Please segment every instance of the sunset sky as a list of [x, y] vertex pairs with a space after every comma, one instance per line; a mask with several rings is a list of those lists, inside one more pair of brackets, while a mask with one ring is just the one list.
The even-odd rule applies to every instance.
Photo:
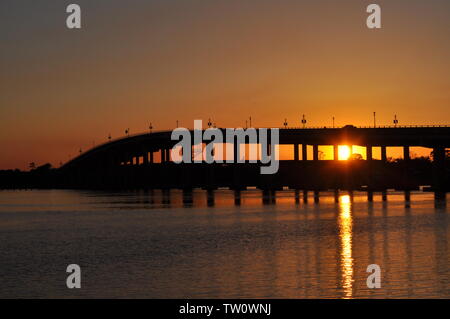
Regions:
[[[300, 126], [301, 115], [305, 114], [310, 126], [331, 126], [334, 115], [337, 125], [372, 125], [372, 112], [377, 111], [379, 125], [390, 125], [396, 113], [401, 125], [432, 124], [450, 124], [450, 0], [397, 0], [393, 1], [335, 0], [91, 0], [28, 0], [1, 0], [0, 5], [0, 89], [0, 169], [25, 169], [31, 161], [39, 165], [49, 162], [56, 166], [77, 154], [80, 147], [85, 149], [106, 141], [109, 133], [115, 138], [123, 135], [127, 127], [132, 134], [146, 131], [151, 121], [155, 130], [172, 129], [178, 119], [181, 126], [192, 127], [194, 119], [212, 120], [220, 127], [244, 126], [247, 118], [252, 116], [254, 126], [282, 126], [286, 117], [290, 126]], [[369, 30], [366, 25], [366, 6], [377, 2], [382, 8], [382, 30]], [[71, 3], [80, 4], [82, 11], [82, 30], [66, 29], [66, 6]]]

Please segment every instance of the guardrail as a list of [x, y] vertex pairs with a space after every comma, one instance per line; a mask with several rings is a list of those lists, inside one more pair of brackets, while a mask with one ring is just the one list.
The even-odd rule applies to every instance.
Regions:
[[[390, 125], [381, 125], [377, 126], [354, 126], [354, 128], [366, 129], [371, 128], [371, 129], [388, 128], [450, 128], [450, 125], [396, 125], [398, 126]], [[337, 126], [333, 127], [327, 126], [306, 126], [304, 127], [278, 127], [281, 129], [341, 129], [347, 127], [345, 126]]]

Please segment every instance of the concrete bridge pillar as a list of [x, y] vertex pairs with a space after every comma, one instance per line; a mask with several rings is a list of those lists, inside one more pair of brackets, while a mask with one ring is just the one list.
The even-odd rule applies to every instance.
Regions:
[[313, 159], [314, 161], [318, 161], [319, 159], [319, 151], [318, 147], [319, 149], [318, 145], [313, 145]]
[[300, 203], [300, 194], [298, 189], [295, 189], [295, 203], [298, 204]]
[[214, 190], [210, 189], [209, 188], [206, 192], [207, 198], [207, 206], [209, 207], [213, 207], [215, 204], [215, 197]]
[[164, 148], [163, 147], [160, 151], [161, 155], [161, 163], [165, 163], [166, 161], [166, 153]]
[[320, 201], [320, 195], [319, 191], [315, 190], [314, 193], [314, 203], [318, 204]]
[[150, 159], [149, 160], [150, 164], [153, 164], [154, 162], [154, 158], [153, 151], [150, 151], [149, 155], [150, 153]]
[[299, 161], [299, 144], [294, 144], [294, 161]]
[[239, 146], [236, 140], [235, 140], [233, 144], [233, 152], [234, 164], [238, 163], [239, 158], [240, 154]]
[[307, 161], [308, 160], [307, 155], [307, 145], [303, 143], [302, 146], [302, 159], [303, 161]]
[[308, 202], [308, 192], [307, 190], [303, 190], [303, 201], [306, 205]]
[[366, 147], [366, 157], [368, 161], [372, 161], [373, 159], [373, 152], [372, 147], [373, 146], [369, 145], [367, 146]]
[[333, 158], [336, 162], [337, 161], [339, 160], [339, 146], [337, 145], [333, 145]]
[[149, 162], [148, 157], [148, 152], [145, 152], [143, 155], [143, 163], [144, 165], [148, 165]]
[[[366, 155], [367, 167], [367, 171], [368, 185], [371, 189], [374, 183], [373, 164], [373, 150], [372, 145], [367, 145], [366, 148]], [[370, 190], [368, 193], [368, 198], [369, 202], [373, 201], [373, 194]]]
[[171, 156], [170, 151], [171, 153], [171, 148], [167, 148], [165, 149], [166, 153], [166, 154], [165, 158], [166, 162], [170, 162], [171, 160]]
[[237, 189], [234, 192], [234, 202], [235, 206], [240, 206], [241, 204], [241, 191]]
[[370, 189], [367, 193], [367, 198], [368, 202], [373, 202], [373, 191], [370, 191]]
[[387, 162], [387, 151], [386, 146], [381, 146], [381, 159], [383, 162]]
[[435, 191], [442, 191], [446, 190], [445, 179], [446, 181], [445, 166], [445, 158], [446, 156], [444, 147], [437, 147], [433, 148], [433, 187]]
[[408, 146], [404, 146], [403, 149], [404, 160], [407, 161], [411, 160], [410, 159], [410, 147]]

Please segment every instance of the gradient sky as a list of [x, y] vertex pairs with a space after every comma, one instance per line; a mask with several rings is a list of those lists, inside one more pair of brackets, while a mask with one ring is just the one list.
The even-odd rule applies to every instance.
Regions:
[[[181, 126], [192, 127], [194, 119], [211, 119], [222, 127], [244, 126], [247, 116], [252, 116], [254, 126], [281, 126], [286, 117], [290, 126], [299, 126], [301, 115], [306, 114], [310, 126], [331, 126], [334, 115], [337, 124], [372, 125], [372, 111], [377, 111], [379, 124], [391, 124], [395, 113], [402, 124], [449, 124], [450, 88], [450, 0], [397, 0], [393, 1], [333, 0], [131, 0], [125, 1], [103, 0], [40, 1], [2, 0], [0, 4], [0, 89], [0, 169], [16, 168], [25, 169], [32, 160], [38, 164], [49, 162], [56, 166], [85, 149], [106, 141], [109, 133], [115, 138], [121, 136], [129, 126], [132, 134], [146, 131], [150, 121], [156, 130], [173, 128], [178, 118]], [[72, 2], [82, 7], [82, 30], [68, 30], [65, 25], [65, 7]], [[383, 10], [381, 30], [369, 30], [365, 25], [367, 4], [379, 3]]]

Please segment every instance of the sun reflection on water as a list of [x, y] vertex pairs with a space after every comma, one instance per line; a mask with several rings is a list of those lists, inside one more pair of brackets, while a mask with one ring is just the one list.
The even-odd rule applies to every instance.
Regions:
[[341, 280], [342, 286], [344, 290], [345, 298], [351, 298], [353, 290], [353, 268], [352, 245], [352, 219], [351, 200], [349, 195], [345, 195], [340, 197], [339, 204], [339, 216], [338, 220], [340, 244], [341, 248], [340, 252], [341, 270], [342, 276]]

